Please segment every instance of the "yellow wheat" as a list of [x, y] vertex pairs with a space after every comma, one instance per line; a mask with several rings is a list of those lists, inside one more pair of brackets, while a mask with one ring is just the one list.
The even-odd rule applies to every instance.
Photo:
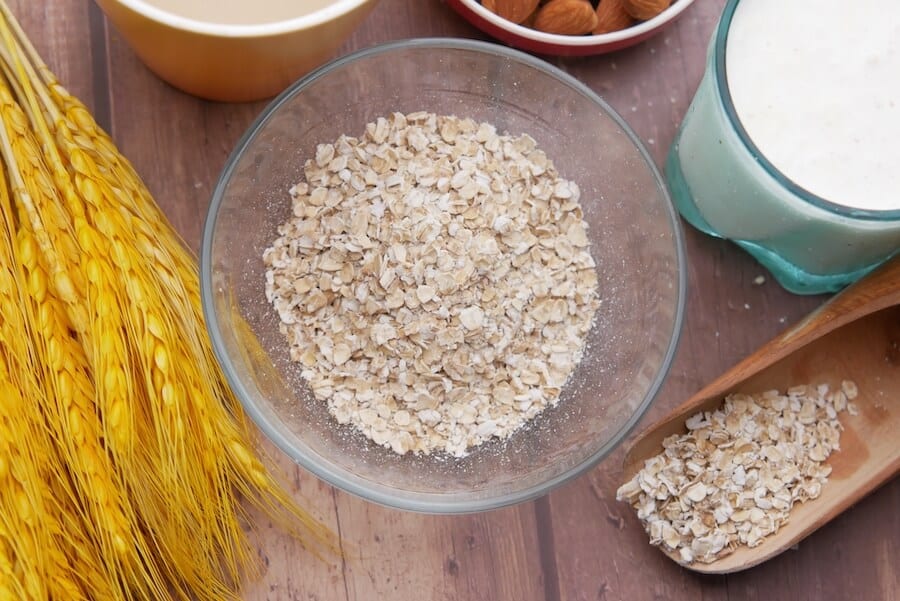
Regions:
[[[109, 597], [101, 592], [102, 582], [90, 546], [79, 540], [80, 530], [68, 533], [61, 522], [69, 515], [67, 500], [74, 498], [67, 473], [46, 428], [39, 402], [43, 397], [33, 344], [35, 334], [25, 295], [24, 273], [18, 262], [14, 234], [16, 228], [4, 171], [0, 169], [0, 290], [0, 395], [5, 411], [0, 414], [0, 521], [4, 522], [2, 533], [15, 532], [15, 537], [0, 542], [0, 564], [7, 563], [15, 552], [17, 569], [13, 572], [23, 579], [18, 592], [21, 597], [82, 600]], [[0, 586], [0, 600], [9, 592], [9, 587]], [[22, 548], [22, 539], [31, 541], [26, 550]], [[17, 528], [11, 522], [17, 518]]]
[[[203, 321], [196, 261], [132, 167], [82, 104], [62, 87], [31, 46], [4, 2], [0, 0], [0, 153], [8, 181], [2, 184], [9, 271], [0, 273], [0, 309], [17, 302], [20, 319], [0, 324], [0, 361], [17, 361], [17, 369], [0, 369], [0, 385], [15, 390], [45, 433], [41, 436], [26, 428], [20, 431], [38, 449], [27, 458], [44, 493], [22, 493], [13, 482], [0, 503], [0, 575], [17, 574], [9, 584], [0, 579], [0, 596], [49, 593], [51, 599], [236, 599], [241, 580], [253, 570], [252, 554], [245, 536], [246, 516], [241, 499], [249, 500], [286, 525], [313, 548], [335, 548], [329, 534], [279, 486], [257, 453], [252, 428], [228, 387], [210, 347]], [[33, 535], [40, 537], [45, 551], [32, 553], [27, 538], [14, 539], [34, 510], [47, 517]], [[0, 427], [0, 483], [13, 458], [12, 446], [2, 441], [10, 429]], [[68, 557], [84, 557], [70, 570], [55, 570]], [[30, 369], [34, 378], [16, 378], [18, 367]], [[18, 331], [23, 342], [2, 346]]]

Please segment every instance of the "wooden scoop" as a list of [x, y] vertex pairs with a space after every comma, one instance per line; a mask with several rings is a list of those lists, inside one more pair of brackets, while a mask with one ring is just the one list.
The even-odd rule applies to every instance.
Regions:
[[[686, 432], [685, 420], [699, 411], [713, 410], [732, 392], [756, 393], [771, 389], [785, 390], [793, 385], [827, 383], [833, 391], [845, 378], [858, 383], [859, 395], [854, 402], [860, 411], [856, 417], [843, 412], [839, 418], [844, 428], [840, 440], [840, 448], [827, 459], [833, 470], [817, 499], [793, 506], [789, 522], [754, 548], [742, 546], [729, 555], [708, 564], [696, 562], [685, 567], [703, 573], [730, 573], [756, 565], [791, 547], [900, 471], [900, 260], [898, 256], [831, 299], [800, 322], [769, 342], [700, 391], [665, 418], [642, 433], [628, 450], [624, 462], [623, 482], [630, 480], [643, 466], [645, 460], [661, 452], [663, 439], [672, 434]], [[665, 553], [678, 562], [677, 553]]]

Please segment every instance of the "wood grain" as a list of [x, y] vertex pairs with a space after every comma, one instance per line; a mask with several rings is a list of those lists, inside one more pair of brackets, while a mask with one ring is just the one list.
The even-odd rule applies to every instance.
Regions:
[[[799, 382], [827, 385], [837, 391], [844, 379], [851, 379], [859, 386], [860, 394], [855, 402], [860, 415], [841, 415], [843, 431], [839, 449], [827, 460], [833, 471], [818, 500], [793, 507], [790, 522], [755, 548], [740, 548], [730, 555], [709, 564], [693, 564], [690, 569], [706, 573], [728, 573], [755, 566], [794, 545], [880, 485], [893, 478], [900, 470], [900, 408], [894, 397], [900, 388], [900, 259], [895, 259], [834, 297], [804, 319], [769, 342], [729, 370], [637, 437], [625, 455], [622, 480], [630, 479], [643, 467], [644, 461], [662, 451], [662, 441], [670, 435], [683, 433], [685, 420], [696, 413], [716, 410], [726, 395], [737, 392], [752, 394], [773, 389], [784, 391]], [[666, 553], [672, 560], [678, 561], [677, 553]]]
[[[261, 443], [283, 473], [291, 491], [345, 539], [346, 561], [320, 562], [262, 519], [254, 535], [264, 570], [258, 579], [247, 584], [244, 594], [247, 600], [538, 600], [560, 601], [642, 600], [896, 599], [900, 588], [900, 482], [884, 486], [788, 552], [745, 572], [727, 576], [701, 576], [680, 568], [650, 546], [634, 514], [613, 498], [621, 477], [621, 449], [588, 474], [537, 501], [502, 510], [468, 516], [426, 516], [384, 509], [333, 489], [297, 467], [268, 443]], [[90, 0], [12, 0], [9, 4], [42, 54], [63, 82], [90, 107], [140, 173], [171, 220], [196, 250], [212, 187], [232, 147], [265, 103], [230, 105], [205, 102], [173, 90], [145, 69]], [[689, 297], [684, 332], [669, 378], [642, 423], [652, 423], [743, 357], [821, 304], [825, 298], [791, 296], [770, 279], [760, 286], [752, 282], [765, 272], [748, 256], [729, 243], [707, 237], [685, 227], [689, 266]], [[707, 43], [725, 0], [702, 0], [694, 3], [673, 26], [640, 46], [610, 55], [573, 59], [545, 58], [593, 88], [627, 119], [660, 166], [701, 75]], [[382, 0], [340, 53], [390, 40], [424, 36], [484, 37], [438, 0]]]

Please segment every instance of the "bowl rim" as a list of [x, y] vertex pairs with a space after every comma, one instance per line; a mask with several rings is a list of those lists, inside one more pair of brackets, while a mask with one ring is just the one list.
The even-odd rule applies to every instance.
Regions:
[[317, 26], [344, 15], [365, 4], [377, 0], [335, 0], [327, 5], [308, 14], [285, 20], [251, 24], [232, 24], [208, 22], [180, 15], [151, 4], [148, 0], [106, 0], [112, 3], [121, 5], [147, 18], [175, 29], [201, 34], [231, 38], [260, 37], [283, 34]]
[[[214, 188], [203, 227], [199, 260], [202, 308], [215, 355], [228, 382], [245, 411], [266, 437], [295, 462], [329, 484], [361, 498], [387, 507], [430, 514], [464, 514], [496, 509], [532, 500], [585, 473], [619, 446], [644, 415], [661, 388], [670, 370], [683, 328], [687, 289], [687, 257], [681, 223], [664, 179], [643, 143], [620, 115], [585, 84], [551, 64], [530, 54], [490, 42], [449, 37], [445, 38], [417, 38], [387, 42], [356, 51], [334, 60], [299, 79], [268, 104], [244, 133], [230, 154]], [[451, 494], [419, 492], [398, 496], [379, 488], [363, 485], [342, 470], [332, 471], [293, 446], [270, 422], [263, 411], [252, 402], [246, 388], [236, 375], [220, 334], [220, 324], [215, 309], [210, 251], [220, 206], [232, 175], [246, 148], [282, 105], [313, 82], [333, 70], [359, 59], [410, 47], [452, 50], [466, 50], [497, 55], [539, 69], [588, 97], [610, 116], [635, 146], [660, 190], [665, 212], [671, 228], [677, 263], [677, 295], [669, 339], [659, 368], [640, 403], [614, 434], [596, 451], [565, 471], [548, 480], [501, 495], [456, 501]]]
[[625, 29], [608, 33], [576, 36], [546, 33], [513, 22], [503, 18], [485, 8], [476, 0], [454, 0], [455, 3], [464, 6], [484, 20], [505, 31], [520, 38], [552, 46], [564, 46], [574, 48], [591, 48], [597, 46], [606, 46], [628, 41], [634, 38], [638, 38], [653, 31], [677, 17], [692, 4], [695, 0], [678, 0], [654, 17]]

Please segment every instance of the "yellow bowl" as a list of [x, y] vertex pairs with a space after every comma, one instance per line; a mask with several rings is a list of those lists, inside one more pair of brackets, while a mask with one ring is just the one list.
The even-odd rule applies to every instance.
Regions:
[[110, 21], [150, 70], [172, 85], [186, 92], [206, 99], [231, 102], [257, 100], [274, 96], [302, 75], [330, 59], [378, 0], [335, 0], [319, 10], [287, 20], [257, 24], [221, 24], [209, 21], [185, 17], [156, 7], [143, 0], [96, 0]]

